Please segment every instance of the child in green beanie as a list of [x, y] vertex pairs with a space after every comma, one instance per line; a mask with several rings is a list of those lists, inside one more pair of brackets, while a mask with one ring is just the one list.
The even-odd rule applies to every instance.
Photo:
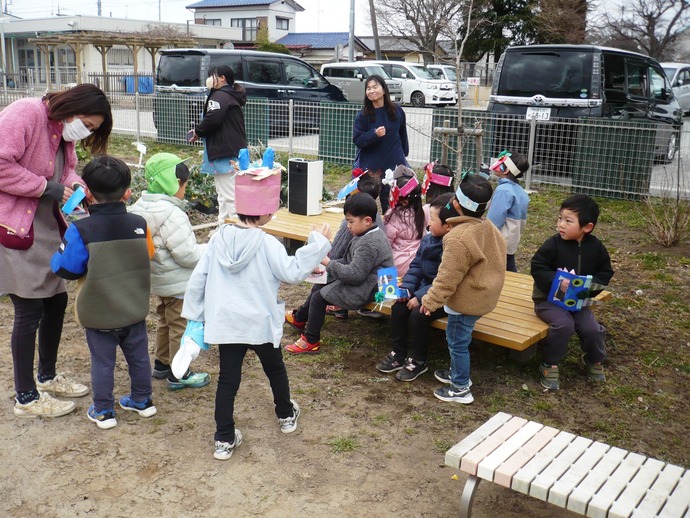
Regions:
[[145, 175], [147, 182], [147, 189], [129, 210], [145, 218], [153, 239], [155, 254], [151, 262], [151, 291], [158, 298], [156, 310], [158, 319], [153, 377], [160, 379], [167, 378], [169, 390], [204, 387], [210, 383], [210, 374], [189, 371], [181, 378], [176, 378], [171, 371], [170, 364], [179, 347], [187, 322], [181, 316], [184, 294], [190, 275], [202, 255], [206, 245], [198, 244], [187, 215], [184, 210], [185, 203], [184, 199], [186, 186], [191, 173], [182, 160], [172, 153], [159, 153], [152, 156], [145, 164]]

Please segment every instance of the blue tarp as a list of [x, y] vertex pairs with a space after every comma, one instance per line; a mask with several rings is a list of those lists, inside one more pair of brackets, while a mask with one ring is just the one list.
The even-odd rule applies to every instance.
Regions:
[[[153, 93], [153, 80], [151, 77], [141, 76], [138, 79], [138, 89], [139, 93], [144, 94], [149, 94]], [[125, 85], [125, 89], [126, 93], [135, 93], [134, 86], [134, 76], [126, 76], [124, 79]]]

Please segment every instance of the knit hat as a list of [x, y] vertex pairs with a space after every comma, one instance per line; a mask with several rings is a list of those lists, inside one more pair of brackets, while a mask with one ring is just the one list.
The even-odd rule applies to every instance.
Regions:
[[166, 194], [172, 196], [179, 190], [179, 183], [176, 174], [176, 169], [177, 165], [185, 161], [171, 153], [157, 153], [147, 160], [145, 166], [145, 175], [148, 187], [147, 192], [154, 194]]

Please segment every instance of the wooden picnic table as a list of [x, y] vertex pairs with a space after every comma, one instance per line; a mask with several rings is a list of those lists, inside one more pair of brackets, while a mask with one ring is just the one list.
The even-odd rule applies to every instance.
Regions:
[[[310, 233], [313, 229], [315, 224], [317, 227], [325, 222], [331, 226], [332, 234], [332, 239], [338, 230], [344, 217], [342, 208], [338, 207], [324, 209], [320, 215], [308, 216], [290, 213], [285, 207], [279, 209], [271, 221], [261, 227], [265, 232], [278, 237], [299, 242], [306, 242]], [[229, 217], [225, 222], [233, 223], [238, 220]]]

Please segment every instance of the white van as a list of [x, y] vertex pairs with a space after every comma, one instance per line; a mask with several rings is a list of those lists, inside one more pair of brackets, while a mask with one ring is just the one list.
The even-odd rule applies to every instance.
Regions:
[[382, 66], [389, 76], [402, 82], [402, 103], [418, 107], [431, 106], [450, 106], [457, 104], [457, 95], [454, 82], [438, 80], [424, 65], [399, 61], [371, 61]]
[[338, 63], [328, 63], [321, 66], [321, 73], [330, 83], [340, 87], [347, 99], [351, 102], [363, 104], [365, 97], [365, 86], [367, 78], [373, 75], [378, 75], [384, 78], [387, 85], [392, 102], [401, 102], [402, 92], [402, 82], [390, 78], [390, 77], [380, 65], [366, 62], [340, 62]]
[[[431, 64], [426, 67], [439, 79], [449, 81], [454, 84], [456, 83], [457, 74], [455, 66], [444, 64]], [[468, 90], [468, 83], [461, 78], [460, 85], [460, 96], [462, 100], [467, 96]]]

